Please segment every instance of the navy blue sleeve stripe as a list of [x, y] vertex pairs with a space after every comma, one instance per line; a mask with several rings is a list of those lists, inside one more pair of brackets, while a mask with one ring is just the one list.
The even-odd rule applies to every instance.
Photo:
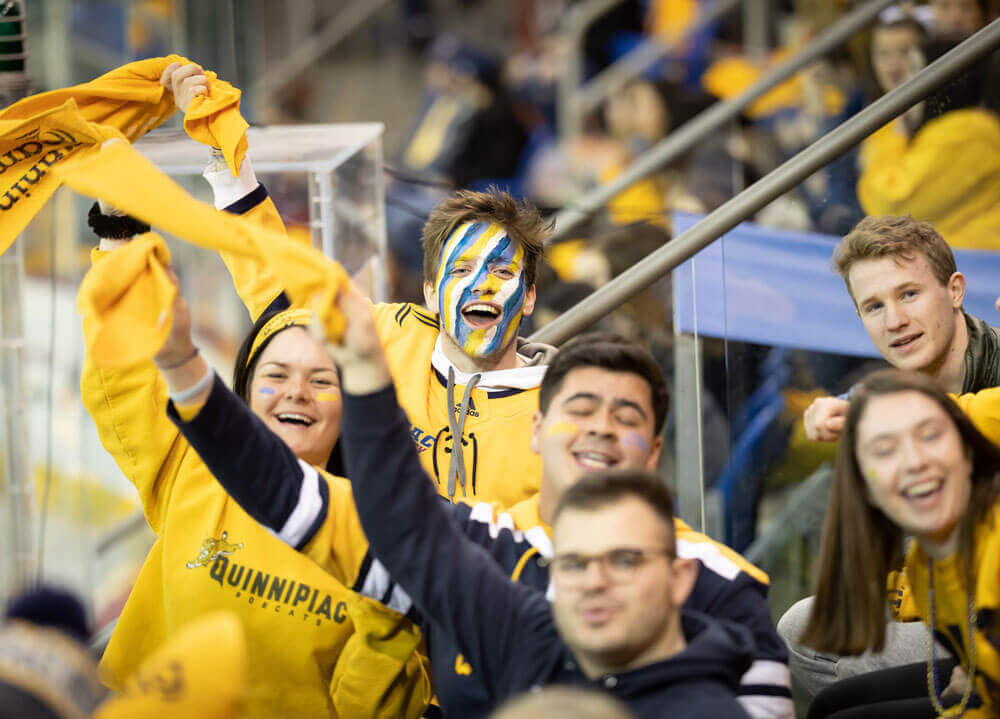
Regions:
[[264, 202], [268, 197], [268, 192], [262, 184], [258, 184], [256, 188], [248, 194], [231, 204], [222, 209], [224, 211], [233, 214], [242, 215]]
[[267, 307], [262, 314], [275, 313], [290, 309], [291, 304], [287, 296], [283, 290]]
[[181, 420], [172, 402], [168, 406], [168, 415], [228, 494], [255, 520], [274, 531], [279, 531], [286, 524], [298, 505], [304, 480], [303, 471], [298, 459], [287, 445], [269, 430], [247, 405], [234, 395], [216, 374], [209, 396], [203, 407], [191, 421], [186, 423]]
[[393, 591], [396, 585], [394, 581], [390, 581], [382, 595], [378, 600], [381, 604], [386, 605], [388, 604], [392, 596]]
[[304, 535], [294, 548], [300, 550], [306, 547], [323, 525], [328, 514], [330, 499], [329, 487], [326, 481], [321, 477], [318, 486], [320, 497], [322, 502], [321, 509]]
[[439, 329], [439, 326], [438, 322], [434, 321], [433, 322], [425, 319], [420, 315], [414, 311], [413, 317], [419, 322], [435, 329]]
[[362, 563], [357, 576], [351, 590], [357, 593], [361, 593], [367, 577], [371, 569], [373, 561], [373, 556], [369, 548], [362, 561]]
[[437, 326], [438, 324], [438, 318], [437, 314], [431, 313], [415, 307], [414, 312], [415, 316]]

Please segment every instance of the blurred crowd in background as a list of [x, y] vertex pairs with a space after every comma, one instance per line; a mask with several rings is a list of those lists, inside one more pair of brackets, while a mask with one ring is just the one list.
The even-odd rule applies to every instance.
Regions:
[[[43, 3], [28, 9], [47, 44], [54, 9], [72, 9], [66, 21], [75, 33], [94, 31], [94, 43], [114, 25], [135, 58], [176, 51], [170, 30], [179, 20], [186, 53], [244, 90], [244, 112], [254, 125], [375, 121], [385, 123], [390, 300], [423, 302], [420, 232], [429, 211], [454, 189], [501, 187], [551, 213], [572, 206], [588, 191], [617, 177], [634, 161], [715, 102], [734, 97], [861, 3], [848, 0], [775, 0], [735, 4], [734, 9], [707, 23], [701, 20], [710, 3], [697, 0], [625, 0], [606, 4], [582, 35], [583, 81], [590, 81], [645, 43], [664, 42], [671, 50], [565, 129], [558, 91], [576, 47], [566, 28], [569, 17], [588, 3], [581, 0], [404, 0], [379, 4], [339, 45], [302, 72], [271, 85], [257, 84], [258, 75], [294, 49], [295, 27], [323, 28], [344, 9], [320, 3], [190, 3], [144, 0], [123, 16], [118, 2]], [[876, 24], [754, 103], [738, 120], [688, 151], [676, 162], [620, 193], [601, 211], [550, 248], [539, 271], [537, 308], [522, 334], [536, 330], [673, 238], [673, 212], [709, 213], [924, 67], [998, 15], [996, 0], [934, 0], [900, 3], [883, 11]], [[909, 214], [932, 223], [954, 248], [1000, 250], [1000, 119], [996, 62], [985, 60], [758, 213], [753, 221], [766, 227], [843, 236], [866, 214]], [[750, 466], [761, 494], [780, 492], [832, 458], [832, 446], [807, 441], [799, 419], [813, 397], [846, 391], [874, 361], [705, 338], [702, 342], [703, 419], [705, 483], [710, 489], [726, 469], [741, 410], [764, 374], [780, 364], [785, 411], [770, 425]], [[611, 329], [650, 347], [669, 378], [673, 373], [671, 288], [668, 276], [601, 321], [598, 328]], [[267, 184], [289, 228], [309, 223], [303, 183], [292, 179]], [[83, 65], [64, 69], [57, 86], [97, 75]], [[26, 258], [29, 272], [46, 275], [44, 246]], [[34, 73], [39, 92], [53, 71], [36, 52]], [[791, 598], [808, 586], [808, 571], [798, 571]]]
[[[697, 22], [701, 5], [694, 0], [633, 0], [616, 4], [590, 26], [583, 38], [585, 78], [591, 78], [653, 36], [674, 49], [584, 117], [578, 134], [560, 133], [557, 90], [570, 52], [562, 24], [575, 3], [535, 1], [510, 4], [514, 30], [501, 52], [473, 34], [433, 32], [442, 19], [429, 3], [407, 2], [406, 39], [425, 60], [423, 103], [392, 162], [387, 200], [394, 298], [421, 301], [419, 230], [429, 210], [453, 187], [506, 187], [550, 212], [570, 206], [587, 191], [609, 181], [672, 132], [717, 101], [733, 98], [855, 6], [852, 2], [781, 1], [768, 3], [765, 46], [748, 47], [745, 18], [741, 7], [702, 27]], [[540, 273], [534, 327], [542, 326], [672, 238], [672, 212], [709, 213], [924, 67], [998, 15], [987, 0], [934, 0], [929, 3], [901, 3], [885, 10], [873, 27], [756, 102], [731, 125], [685, 153], [679, 161], [622, 192], [587, 223], [549, 249], [547, 268]], [[932, 223], [953, 247], [1000, 250], [1000, 132], [995, 61], [987, 59], [760, 212], [753, 221], [766, 227], [843, 236], [866, 214], [907, 214]], [[846, 391], [875, 361], [802, 352], [780, 354], [788, 370], [785, 413], [773, 424], [750, 471], [765, 478], [761, 485], [774, 490], [798, 481], [832, 456], [832, 447], [805, 440], [799, 420], [811, 397]], [[727, 464], [736, 416], [759, 382], [770, 348], [706, 338], [703, 409], [704, 446], [718, 449], [704, 456], [707, 484], [713, 486]], [[673, 367], [669, 278], [648, 289], [601, 323], [649, 346], [669, 375]]]

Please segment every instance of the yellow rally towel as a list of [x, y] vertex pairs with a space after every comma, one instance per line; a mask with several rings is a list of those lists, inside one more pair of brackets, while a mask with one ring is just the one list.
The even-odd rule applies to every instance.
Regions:
[[[295, 306], [311, 309], [316, 313], [328, 339], [338, 342], [345, 328], [345, 319], [334, 303], [338, 290], [350, 280], [343, 268], [314, 248], [302, 245], [251, 220], [218, 211], [212, 206], [194, 199], [127, 143], [115, 142], [104, 147], [99, 151], [65, 164], [55, 170], [61, 182], [85, 195], [106, 200], [117, 208], [158, 228], [205, 248], [259, 257], [276, 276]], [[137, 289], [135, 293], [139, 301], [156, 302], [156, 307], [138, 309], [131, 316], [121, 312], [104, 317], [104, 336], [128, 338], [128, 322], [156, 322], [155, 336], [160, 343], [144, 344], [130, 338], [129, 360], [147, 359], [155, 355], [166, 336], [158, 322], [162, 312], [167, 312], [166, 326], [169, 330], [171, 303], [162, 296], [153, 297]], [[119, 265], [118, 251], [93, 267], [81, 287], [78, 308], [85, 313], [89, 309], [109, 306], [106, 301], [92, 297], [91, 293], [107, 294], [97, 279], [89, 279], [99, 267], [106, 277], [116, 273], [135, 278], [137, 269], [145, 270], [140, 262], [127, 255]], [[94, 355], [95, 362], [115, 361], [108, 352]], [[146, 249], [144, 257], [156, 257]], [[136, 307], [129, 300], [127, 307]]]
[[[161, 124], [176, 110], [173, 97], [158, 81], [163, 71], [172, 62], [188, 63], [178, 54], [130, 63], [85, 84], [30, 96], [0, 111], [0, 207], [0, 253], [4, 252], [59, 186], [48, 170], [72, 156], [84, 153], [107, 139], [123, 136], [131, 142]], [[185, 129], [195, 139], [221, 148], [231, 171], [237, 175], [247, 148], [245, 133], [248, 125], [239, 113], [240, 91], [216, 77], [215, 73], [205, 72], [209, 80], [207, 94], [194, 98], [185, 115]]]
[[243, 699], [246, 690], [247, 650], [243, 627], [232, 613], [220, 611], [208, 614], [188, 624], [166, 644], [147, 658], [126, 683], [123, 694], [107, 701], [95, 712], [94, 719], [153, 719], [183, 717], [187, 719], [235, 719], [241, 715]]
[[[330, 685], [330, 694], [337, 716], [345, 718], [367, 716], [373, 719], [390, 719], [419, 716], [434, 695], [431, 681], [418, 649], [422, 640], [419, 630], [404, 616], [362, 595], [352, 594], [348, 600], [350, 613], [355, 629], [339, 656]], [[372, 705], [378, 705], [378, 713], [371, 714]]]
[[687, 35], [697, 20], [699, 8], [696, 0], [653, 0], [648, 6], [646, 14], [646, 27], [654, 35], [664, 38], [667, 42], [676, 43]]
[[93, 151], [105, 140], [122, 136], [115, 128], [85, 121], [80, 115], [73, 101], [68, 99], [65, 104], [26, 120], [6, 119], [0, 116], [0, 216], [0, 254], [4, 253], [60, 185], [52, 172], [53, 167], [73, 156]]
[[117, 250], [105, 261], [96, 263], [84, 277], [78, 296], [78, 310], [87, 321], [95, 323], [97, 329], [88, 336], [87, 351], [97, 366], [110, 369], [123, 368], [150, 357], [162, 346], [171, 327], [171, 310], [177, 289], [165, 270], [170, 261], [170, 254], [162, 238], [154, 233], [146, 233]]

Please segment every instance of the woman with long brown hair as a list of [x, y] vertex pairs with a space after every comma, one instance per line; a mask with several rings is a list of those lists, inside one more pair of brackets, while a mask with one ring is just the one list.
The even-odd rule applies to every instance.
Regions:
[[[857, 654], [884, 644], [887, 618], [887, 576], [902, 566], [920, 616], [960, 664], [950, 683], [950, 699], [940, 696], [950, 677], [941, 675], [932, 644], [928, 648], [926, 672], [930, 716], [988, 717], [1000, 707], [1000, 450], [981, 433], [962, 409], [931, 378], [889, 369], [872, 374], [854, 390], [839, 448], [830, 508], [824, 525], [815, 603], [801, 642], [822, 652]], [[867, 697], [869, 713], [856, 706], [850, 716], [892, 716], [891, 706], [873, 694]], [[913, 537], [904, 555], [905, 537]]]

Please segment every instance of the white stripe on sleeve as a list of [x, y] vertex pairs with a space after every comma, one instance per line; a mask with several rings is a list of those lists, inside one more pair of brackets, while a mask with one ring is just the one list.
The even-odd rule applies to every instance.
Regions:
[[741, 678], [741, 684], [754, 685], [772, 685], [786, 687], [790, 687], [790, 672], [788, 666], [783, 662], [759, 659], [754, 661]]
[[681, 539], [676, 539], [676, 552], [679, 557], [687, 559], [697, 559], [708, 568], [726, 579], [731, 581], [736, 578], [741, 570], [737, 564], [725, 556], [719, 549], [709, 542], [692, 542]]
[[361, 594], [380, 602], [389, 589], [392, 580], [385, 566], [378, 559], [373, 559], [363, 580], [360, 591]]
[[764, 695], [741, 695], [737, 698], [742, 706], [753, 719], [794, 719], [795, 715], [793, 699], [787, 697]]
[[307, 532], [312, 526], [323, 509], [323, 503], [319, 488], [319, 475], [316, 469], [300, 459], [299, 464], [303, 471], [303, 478], [297, 503], [294, 509], [277, 535], [282, 541], [293, 547], [298, 547]]
[[388, 602], [386, 605], [387, 607], [405, 615], [409, 612], [413, 605], [412, 601], [408, 594], [397, 584], [393, 588]]

